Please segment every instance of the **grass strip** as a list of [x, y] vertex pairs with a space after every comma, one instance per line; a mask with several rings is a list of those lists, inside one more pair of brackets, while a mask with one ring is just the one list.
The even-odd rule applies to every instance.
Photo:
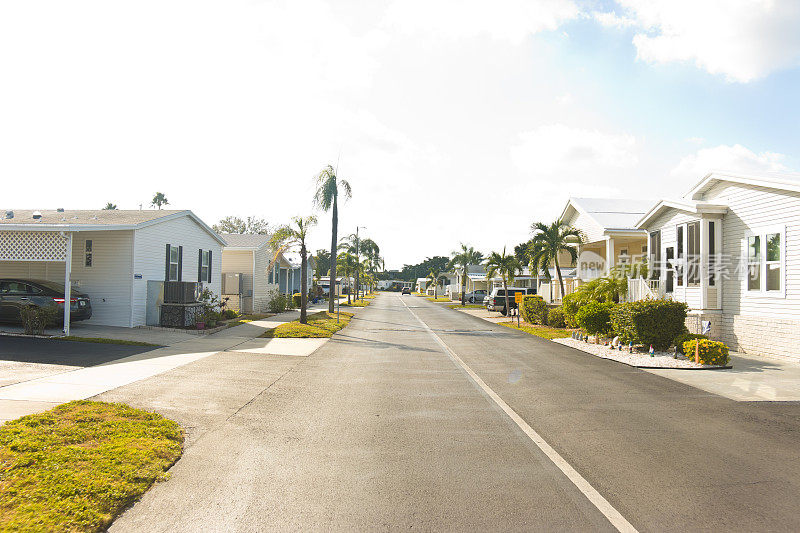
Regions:
[[371, 302], [371, 299], [367, 300], [363, 299], [353, 300], [352, 299], [350, 303], [341, 303], [340, 305], [344, 307], [364, 307], [368, 306]]
[[347, 326], [354, 314], [343, 311], [339, 313], [341, 321], [337, 322], [337, 314], [323, 311], [308, 315], [307, 324], [302, 324], [297, 320], [285, 323], [264, 332], [260, 337], [265, 338], [327, 338]]
[[166, 471], [182, 454], [183, 432], [178, 424], [159, 415], [117, 403], [76, 401], [61, 405], [44, 413], [26, 416], [0, 426], [0, 531], [69, 531], [92, 532], [105, 530], [114, 518], [135, 501], [156, 481], [166, 479]]
[[451, 309], [484, 309], [484, 306], [481, 304], [470, 304], [468, 303], [463, 306], [459, 303], [447, 306]]
[[118, 339], [72, 336], [66, 336], [64, 337], [55, 337], [56, 340], [60, 340], [80, 342], [107, 344], [113, 344], [137, 346], [159, 347], [161, 345], [138, 341]]
[[517, 326], [515, 322], [501, 322], [500, 325], [528, 333], [535, 336], [550, 340], [558, 338], [563, 338], [570, 337], [573, 330], [561, 328], [555, 328], [547, 326], [531, 324], [523, 322], [521, 326]]
[[431, 297], [427, 297], [427, 300], [434, 302], [445, 302], [450, 303], [453, 301], [448, 297], [437, 297], [435, 298]]

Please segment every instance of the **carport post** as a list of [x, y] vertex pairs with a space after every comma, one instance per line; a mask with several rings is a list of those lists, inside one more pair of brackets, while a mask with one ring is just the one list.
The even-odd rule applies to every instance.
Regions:
[[65, 336], [69, 336], [70, 332], [71, 293], [71, 285], [70, 281], [71, 273], [73, 234], [71, 232], [67, 234], [65, 265], [65, 280], [64, 303], [64, 322], [63, 331]]

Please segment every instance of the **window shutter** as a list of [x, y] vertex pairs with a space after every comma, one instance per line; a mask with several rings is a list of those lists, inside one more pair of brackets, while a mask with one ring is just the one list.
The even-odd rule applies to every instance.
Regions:
[[178, 281], [182, 281], [182, 255], [183, 247], [179, 245], [178, 250], [178, 274], [177, 279]]
[[197, 281], [200, 282], [204, 281], [202, 278], [202, 264], [203, 250], [199, 248], [198, 253], [198, 264], [197, 277]]
[[208, 277], [207, 281], [211, 284], [212, 278], [212, 250], [209, 250], [208, 253], [209, 260], [208, 261]]
[[169, 281], [170, 261], [170, 252], [171, 246], [168, 242], [166, 245], [165, 268], [165, 281]]

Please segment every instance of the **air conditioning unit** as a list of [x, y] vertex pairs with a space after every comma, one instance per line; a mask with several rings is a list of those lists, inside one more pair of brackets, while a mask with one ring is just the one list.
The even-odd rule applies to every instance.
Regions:
[[164, 281], [164, 303], [181, 304], [186, 304], [198, 302], [199, 293], [201, 289], [201, 284], [196, 282], [174, 281]]

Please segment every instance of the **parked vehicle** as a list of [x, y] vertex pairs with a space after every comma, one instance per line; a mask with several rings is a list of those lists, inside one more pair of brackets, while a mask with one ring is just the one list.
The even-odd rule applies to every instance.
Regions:
[[[65, 300], [65, 290], [63, 284], [40, 280], [10, 279], [0, 279], [0, 321], [17, 323], [21, 323], [21, 310], [23, 306], [47, 307], [51, 306], [56, 308], [56, 321], [63, 321], [63, 315]], [[72, 290], [70, 300], [70, 321], [86, 320], [92, 317], [92, 309], [89, 296], [78, 291]]]
[[[508, 310], [506, 307], [505, 290], [501, 288], [495, 288], [484, 301], [487, 310], [496, 312], [498, 311], [504, 316], [508, 316]], [[515, 294], [520, 293], [527, 295], [536, 294], [536, 289], [532, 288], [509, 288], [508, 293], [509, 305], [511, 309], [516, 309]]]
[[478, 302], [483, 303], [487, 295], [487, 290], [479, 289], [472, 292], [466, 293], [465, 298], [469, 303], [473, 303]]
[[411, 293], [411, 289], [408, 287], [404, 287], [402, 290], [402, 295], [406, 295], [406, 294], [410, 295]]

